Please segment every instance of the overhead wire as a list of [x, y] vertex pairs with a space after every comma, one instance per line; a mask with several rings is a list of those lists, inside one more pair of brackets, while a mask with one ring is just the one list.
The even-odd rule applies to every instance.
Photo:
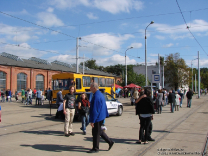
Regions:
[[195, 37], [191, 31], [190, 30], [188, 25], [187, 24], [182, 12], [178, 2], [177, 0], [176, 1], [177, 4], [183, 19], [186, 25], [188, 30], [198, 44], [206, 54], [208, 57], [208, 55], [204, 49], [199, 42]]

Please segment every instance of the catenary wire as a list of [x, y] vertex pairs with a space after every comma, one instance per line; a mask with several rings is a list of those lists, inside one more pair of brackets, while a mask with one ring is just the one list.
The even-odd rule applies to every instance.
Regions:
[[177, 4], [183, 19], [185, 23], [188, 30], [195, 40], [205, 53], [207, 55], [208, 57], [208, 55], [204, 49], [199, 42], [195, 37], [191, 31], [190, 30], [187, 24], [182, 12], [178, 2], [177, 0], [176, 1]]

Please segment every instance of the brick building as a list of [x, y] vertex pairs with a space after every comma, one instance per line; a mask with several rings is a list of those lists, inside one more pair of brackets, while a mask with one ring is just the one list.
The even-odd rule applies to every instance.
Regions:
[[[52, 88], [52, 75], [64, 72], [73, 73], [77, 72], [76, 71], [76, 66], [72, 65], [58, 61], [54, 61], [50, 63], [48, 61], [33, 57], [29, 59], [21, 59], [20, 57], [3, 52], [3, 53], [0, 54], [0, 90], [3, 90], [10, 89], [14, 94], [16, 90], [20, 92], [22, 88], [30, 88], [34, 91], [34, 88], [45, 90], [45, 88]], [[84, 73], [86, 74], [99, 75], [107, 76], [111, 76], [115, 77], [115, 82], [117, 82], [121, 78], [115, 75], [97, 70], [86, 68], [85, 69]], [[80, 65], [79, 70], [79, 71], [83, 72], [83, 69]]]

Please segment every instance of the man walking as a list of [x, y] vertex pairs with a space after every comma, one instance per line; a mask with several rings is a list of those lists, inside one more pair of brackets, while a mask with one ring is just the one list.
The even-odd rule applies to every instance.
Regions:
[[190, 88], [186, 95], [187, 99], [187, 107], [191, 108], [191, 105], [193, 93], [191, 89]]
[[90, 110], [90, 117], [89, 121], [92, 127], [93, 143], [93, 148], [87, 153], [95, 153], [99, 152], [99, 147], [100, 135], [109, 145], [109, 150], [111, 149], [114, 143], [106, 134], [105, 132], [101, 130], [101, 125], [102, 127], [103, 121], [104, 119], [109, 116], [108, 113], [105, 99], [103, 95], [99, 90], [98, 84], [94, 82], [92, 82], [90, 88], [91, 92], [94, 94], [92, 100], [91, 99]]
[[175, 100], [175, 94], [171, 92], [173, 91], [171, 90], [170, 89], [168, 97], [168, 101], [170, 104], [172, 114], [173, 112], [174, 114]]
[[37, 89], [39, 90], [35, 93], [37, 94], [36, 99], [36, 104], [37, 106], [37, 102], [39, 106], [41, 104], [41, 100], [42, 96], [40, 89]]

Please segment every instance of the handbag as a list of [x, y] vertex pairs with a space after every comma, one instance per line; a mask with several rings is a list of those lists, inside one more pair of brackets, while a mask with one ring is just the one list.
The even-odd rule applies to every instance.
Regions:
[[81, 106], [81, 109], [82, 113], [89, 113], [89, 107], [88, 106], [84, 107], [86, 106]]

